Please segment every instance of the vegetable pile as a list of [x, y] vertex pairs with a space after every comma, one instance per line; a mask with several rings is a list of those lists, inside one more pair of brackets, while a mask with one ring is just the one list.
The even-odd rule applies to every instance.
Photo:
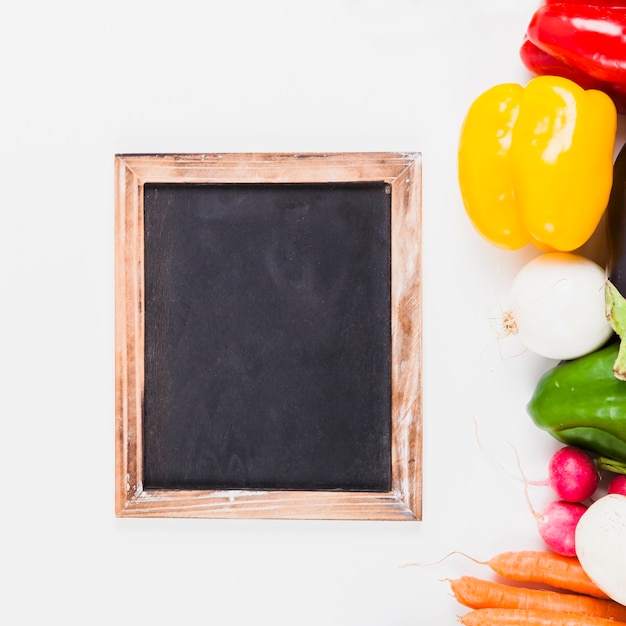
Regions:
[[[516, 585], [466, 576], [450, 582], [456, 601], [472, 610], [459, 618], [463, 624], [626, 624], [626, 145], [614, 160], [618, 115], [626, 113], [626, 0], [570, 2], [544, 2], [531, 17], [520, 48], [520, 60], [535, 76], [524, 86], [512, 83], [499, 84], [479, 95], [469, 108], [460, 132], [458, 152], [458, 180], [465, 212], [478, 233], [491, 244], [509, 253], [531, 245], [538, 254], [515, 275], [510, 288], [510, 305], [502, 320], [505, 334], [516, 334], [530, 352], [557, 361], [538, 381], [525, 409], [533, 424], [563, 444], [549, 461], [547, 484], [556, 496], [536, 517], [538, 531], [547, 548], [545, 552], [507, 553], [487, 562], [498, 576]], [[581, 254], [581, 250], [606, 219], [606, 264], [605, 268]]]

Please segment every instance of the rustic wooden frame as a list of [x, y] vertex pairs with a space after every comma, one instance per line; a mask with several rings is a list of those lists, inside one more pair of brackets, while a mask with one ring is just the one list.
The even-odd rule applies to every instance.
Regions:
[[[213, 154], [119, 155], [115, 156], [116, 268], [116, 418], [115, 509], [117, 517], [155, 517], [420, 520], [422, 504], [422, 478], [421, 239], [421, 155], [417, 153], [352, 153], [310, 154]], [[392, 405], [392, 487], [389, 492], [313, 491], [267, 491], [147, 490], [142, 487], [142, 415], [144, 348], [143, 188], [145, 183], [294, 183], [359, 182], [384, 180], [391, 188], [392, 283], [391, 287]]]

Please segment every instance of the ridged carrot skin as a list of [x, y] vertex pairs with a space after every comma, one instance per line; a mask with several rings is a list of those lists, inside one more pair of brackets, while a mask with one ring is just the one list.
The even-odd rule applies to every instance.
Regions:
[[625, 622], [577, 613], [571, 613], [545, 610], [484, 608], [471, 611], [459, 617], [459, 622], [465, 626], [626, 626]]
[[609, 597], [589, 578], [576, 557], [566, 557], [551, 551], [511, 551], [498, 554], [487, 562], [490, 568], [505, 579], [521, 582], [528, 582], [548, 585], [552, 587], [605, 599]]
[[499, 583], [470, 576], [463, 576], [455, 580], [450, 581], [452, 592], [459, 603], [473, 609], [486, 608], [499, 608], [545, 610], [569, 613], [578, 613], [610, 619], [626, 621], [626, 606], [611, 600], [596, 598], [585, 595], [538, 589], [532, 589]]

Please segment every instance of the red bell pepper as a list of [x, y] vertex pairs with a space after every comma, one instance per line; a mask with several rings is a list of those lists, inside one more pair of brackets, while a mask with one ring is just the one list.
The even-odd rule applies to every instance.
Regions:
[[578, 5], [585, 4], [583, 5], [602, 6], [626, 6], [626, 0], [559, 0], [554, 1], [552, 0], [544, 0], [543, 3], [544, 5], [551, 4], [571, 4]]
[[607, 83], [621, 85], [626, 84], [626, 6], [615, 6], [569, 3], [556, 3], [543, 5], [534, 13], [526, 33], [528, 39], [536, 46], [548, 54], [598, 80]]
[[626, 114], [626, 84], [613, 84], [598, 80], [587, 74], [582, 70], [569, 64], [564, 61], [549, 54], [531, 42], [528, 38], [524, 37], [519, 53], [523, 63], [528, 70], [537, 75], [552, 75], [570, 79], [584, 89], [598, 89], [608, 94], [613, 100], [619, 113]]
[[574, 0], [555, 2], [544, 0], [543, 5], [533, 15], [520, 50], [520, 57], [527, 69], [538, 75], [553, 75], [569, 78], [585, 89], [600, 89], [613, 99], [619, 113], [626, 114], [626, 0]]
[[549, 54], [534, 44], [525, 36], [520, 51], [520, 57], [525, 66], [532, 72], [539, 75], [552, 75], [559, 76], [572, 80], [584, 89], [595, 88], [599, 82], [581, 70]]

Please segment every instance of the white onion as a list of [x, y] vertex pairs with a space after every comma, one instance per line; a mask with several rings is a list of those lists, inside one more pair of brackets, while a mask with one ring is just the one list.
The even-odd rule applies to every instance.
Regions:
[[517, 334], [521, 342], [532, 352], [545, 357], [559, 360], [574, 359], [596, 350], [606, 342], [613, 332], [606, 318], [605, 309], [605, 296], [606, 274], [603, 268], [588, 258], [569, 252], [553, 252], [540, 255], [529, 262], [519, 271], [512, 284], [510, 294], [510, 307], [503, 320], [507, 334]]

